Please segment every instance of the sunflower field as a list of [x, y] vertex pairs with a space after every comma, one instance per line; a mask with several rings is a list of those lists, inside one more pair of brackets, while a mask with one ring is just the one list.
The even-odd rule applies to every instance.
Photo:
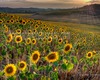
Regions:
[[94, 31], [95, 27], [91, 27], [94, 29], [92, 31], [88, 29], [79, 28], [79, 25], [60, 23], [62, 24], [58, 23], [46, 21], [36, 20], [19, 16], [17, 15], [2, 13], [0, 13], [0, 80], [100, 80], [100, 32], [98, 31], [99, 32]]

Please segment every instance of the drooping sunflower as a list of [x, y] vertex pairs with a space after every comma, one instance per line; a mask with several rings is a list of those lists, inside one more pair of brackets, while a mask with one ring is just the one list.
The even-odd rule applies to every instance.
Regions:
[[19, 63], [18, 67], [19, 65], [19, 70], [24, 71], [26, 69], [27, 65], [25, 61], [23, 61], [19, 62]]
[[36, 39], [32, 39], [32, 43], [33, 45], [36, 44]]
[[10, 76], [14, 76], [17, 70], [16, 71], [16, 66], [13, 64], [9, 64], [5, 66], [4, 70], [5, 76], [8, 76], [6, 77]]
[[21, 34], [21, 29], [17, 29], [16, 32], [17, 34]]
[[42, 32], [39, 32], [39, 36], [42, 36]]
[[5, 24], [4, 27], [4, 32], [6, 32], [7, 33], [9, 29], [8, 28]]
[[49, 64], [50, 62], [54, 62], [58, 60], [59, 58], [58, 52], [53, 52], [49, 53], [45, 58], [47, 62], [48, 60]]
[[92, 58], [93, 57], [93, 53], [92, 52], [88, 52], [87, 54], [86, 52], [86, 58]]
[[34, 51], [30, 57], [30, 61], [32, 61], [32, 63], [36, 64], [40, 58], [40, 52], [38, 51]]
[[47, 40], [46, 37], [44, 37], [43, 40], [44, 44]]
[[72, 47], [72, 44], [66, 44], [64, 47], [64, 51], [65, 53], [70, 51]]
[[10, 43], [11, 42], [13, 38], [12, 34], [9, 34], [7, 37], [7, 38], [6, 42]]
[[31, 44], [31, 38], [27, 38], [26, 40], [26, 44]]
[[15, 37], [15, 42], [17, 43], [21, 43], [22, 41], [22, 36], [18, 35]]
[[97, 54], [96, 53], [95, 49], [94, 51], [93, 49], [93, 55]]

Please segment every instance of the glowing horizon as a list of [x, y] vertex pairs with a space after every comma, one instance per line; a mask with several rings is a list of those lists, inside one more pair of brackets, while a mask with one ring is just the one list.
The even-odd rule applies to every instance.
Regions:
[[40, 8], [67, 8], [80, 7], [85, 5], [89, 3], [90, 2], [94, 2], [100, 3], [100, 1], [98, 2], [97, 1], [99, 0], [40, 0], [42, 1], [38, 0], [0, 0], [0, 7], [7, 7], [20, 8], [20, 7], [25, 8], [33, 7]]

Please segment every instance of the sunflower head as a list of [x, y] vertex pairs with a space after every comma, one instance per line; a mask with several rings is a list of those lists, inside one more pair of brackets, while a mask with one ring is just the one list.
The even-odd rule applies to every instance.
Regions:
[[10, 43], [11, 42], [13, 38], [12, 34], [9, 34], [7, 37], [7, 38], [6, 42]]
[[93, 49], [93, 55], [97, 54], [96, 53], [95, 49], [94, 51]]
[[21, 34], [21, 29], [17, 29], [16, 32], [17, 34]]
[[32, 34], [32, 30], [28, 30], [28, 34]]
[[70, 51], [72, 47], [72, 44], [66, 44], [64, 48], [64, 51], [65, 53]]
[[58, 52], [53, 52], [49, 53], [45, 58], [47, 62], [48, 60], [49, 64], [50, 62], [54, 62], [58, 60], [59, 58]]
[[39, 32], [39, 36], [42, 36], [42, 32]]
[[33, 45], [36, 44], [36, 39], [32, 39], [32, 43]]
[[9, 64], [5, 66], [4, 70], [5, 76], [14, 76], [16, 72], [16, 66], [13, 64]]
[[3, 20], [0, 20], [0, 24], [4, 23], [3, 22]]
[[9, 29], [8, 28], [5, 24], [4, 27], [4, 32], [6, 32], [7, 33]]
[[58, 41], [59, 44], [61, 44], [63, 40], [62, 39], [61, 37]]
[[40, 58], [40, 52], [38, 51], [34, 51], [30, 57], [30, 61], [33, 61], [31, 62], [36, 64]]
[[26, 40], [26, 44], [31, 44], [31, 38], [27, 38]]
[[19, 65], [19, 70], [24, 71], [26, 69], [27, 65], [25, 61], [23, 61], [19, 62], [19, 63], [18, 67]]
[[9, 21], [12, 23], [14, 23], [14, 20], [12, 19]]
[[51, 41], [52, 43], [52, 39], [51, 35], [48, 39], [49, 44]]
[[15, 42], [17, 43], [21, 43], [22, 41], [22, 36], [18, 35], [15, 37]]
[[86, 57], [88, 58], [92, 58], [93, 57], [93, 53], [92, 52], [88, 52], [87, 54], [86, 52]]

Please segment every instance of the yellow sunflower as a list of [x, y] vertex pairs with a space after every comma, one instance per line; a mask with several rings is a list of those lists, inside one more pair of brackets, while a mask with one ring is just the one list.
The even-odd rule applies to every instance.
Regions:
[[7, 23], [9, 24], [10, 22], [8, 19]]
[[39, 36], [42, 36], [42, 32], [39, 32]]
[[26, 40], [26, 44], [31, 44], [31, 38], [27, 38]]
[[28, 30], [28, 34], [32, 34], [32, 30]]
[[14, 23], [14, 20], [11, 19], [10, 22], [13, 23]]
[[21, 43], [22, 41], [22, 36], [18, 35], [15, 37], [15, 42], [17, 43]]
[[4, 23], [2, 22], [4, 21], [0, 20], [0, 24]]
[[94, 51], [93, 49], [93, 55], [97, 54], [96, 53], [95, 49]]
[[36, 44], [36, 39], [32, 39], [32, 43], [33, 45]]
[[61, 37], [58, 41], [59, 44], [61, 44], [63, 40], [62, 39]]
[[11, 42], [13, 38], [12, 34], [9, 34], [7, 37], [7, 38], [6, 42], [10, 43]]
[[66, 44], [64, 48], [64, 51], [65, 53], [70, 51], [72, 47], [72, 44]]
[[5, 30], [3, 31], [7, 33], [9, 29], [8, 28], [5, 24], [4, 26]]
[[38, 51], [34, 51], [30, 57], [30, 61], [34, 62], [32, 63], [37, 63], [40, 58], [40, 52]]
[[38, 31], [35, 29], [34, 28], [33, 33], [36, 33]]
[[13, 64], [9, 64], [5, 66], [4, 70], [5, 76], [11, 76], [15, 75], [16, 71], [16, 66]]
[[52, 62], [54, 62], [58, 60], [59, 58], [58, 52], [52, 52], [48, 54], [45, 58], [49, 63]]
[[16, 32], [17, 34], [21, 34], [21, 29], [17, 29]]
[[12, 35], [14, 38], [16, 34], [14, 33], [12, 33]]
[[87, 54], [86, 52], [86, 57], [88, 58], [92, 58], [93, 57], [93, 53], [92, 52], [88, 52]]
[[21, 61], [20, 63], [19, 61], [19, 70], [24, 71], [26, 69], [27, 65], [25, 61]]
[[48, 39], [49, 44], [51, 41], [52, 43], [52, 39], [51, 35]]

